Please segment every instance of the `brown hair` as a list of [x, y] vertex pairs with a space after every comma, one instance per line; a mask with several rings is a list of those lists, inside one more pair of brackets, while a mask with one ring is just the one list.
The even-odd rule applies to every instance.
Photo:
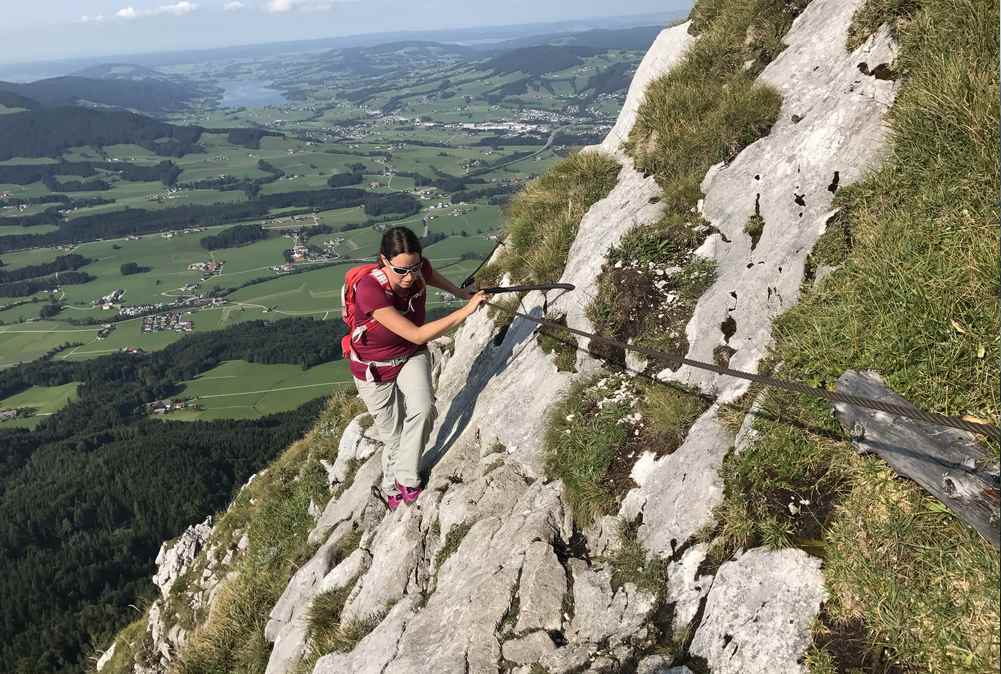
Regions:
[[395, 227], [386, 231], [382, 238], [380, 249], [380, 253], [387, 261], [398, 255], [406, 253], [415, 253], [422, 256], [422, 246], [420, 240], [413, 231], [405, 227]]

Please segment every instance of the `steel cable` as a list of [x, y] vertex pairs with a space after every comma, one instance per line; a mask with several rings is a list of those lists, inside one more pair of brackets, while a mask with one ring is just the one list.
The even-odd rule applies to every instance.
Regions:
[[912, 406], [908, 406], [855, 396], [761, 374], [751, 373], [700, 361], [638, 345], [630, 345], [616, 339], [583, 331], [546, 319], [537, 318], [492, 302], [485, 302], [488, 306], [549, 328], [570, 333], [587, 339], [644, 355], [667, 364], [674, 370], [683, 365], [761, 384], [767, 386], [824, 399], [830, 402], [847, 404], [933, 424], [967, 431], [1001, 441], [1001, 430], [991, 424], [975, 422], [962, 417], [949, 416], [922, 410]]

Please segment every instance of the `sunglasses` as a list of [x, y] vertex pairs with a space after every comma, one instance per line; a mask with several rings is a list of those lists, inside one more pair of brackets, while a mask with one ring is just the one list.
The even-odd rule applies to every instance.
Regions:
[[399, 267], [389, 264], [390, 269], [395, 273], [401, 276], [406, 276], [407, 274], [420, 275], [420, 270], [423, 264], [423, 260], [417, 264], [410, 267]]

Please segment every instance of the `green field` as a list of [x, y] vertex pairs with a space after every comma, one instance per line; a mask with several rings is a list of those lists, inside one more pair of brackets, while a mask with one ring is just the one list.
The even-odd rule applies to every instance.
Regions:
[[[419, 198], [420, 213], [341, 233], [341, 227], [365, 223], [370, 217], [362, 206], [301, 215], [296, 206], [274, 211], [261, 221], [271, 236], [251, 244], [209, 252], [199, 242], [230, 225], [206, 227], [203, 231], [91, 241], [70, 247], [26, 250], [0, 254], [5, 270], [44, 263], [73, 251], [92, 260], [82, 270], [95, 280], [24, 298], [0, 298], [0, 368], [33, 360], [53, 349], [72, 343], [54, 357], [63, 360], [95, 358], [131, 346], [154, 352], [184, 337], [174, 332], [143, 334], [141, 318], [117, 323], [106, 339], [97, 340], [98, 326], [75, 326], [70, 320], [113, 321], [118, 311], [95, 308], [94, 300], [123, 288], [125, 305], [169, 303], [181, 294], [223, 293], [226, 305], [190, 311], [196, 333], [218, 330], [243, 321], [304, 317], [339, 321], [340, 290], [345, 272], [359, 260], [375, 260], [383, 228], [400, 225], [447, 238], [425, 248], [437, 270], [458, 284], [494, 249], [493, 236], [503, 229], [504, 212], [499, 199], [473, 198], [472, 203], [451, 206], [451, 193], [423, 185], [404, 173], [418, 174], [427, 180], [472, 175], [486, 182], [466, 183], [466, 191], [503, 184], [518, 188], [560, 159], [568, 149], [513, 142], [494, 147], [479, 144], [482, 139], [510, 135], [495, 125], [532, 118], [534, 139], [556, 130], [579, 134], [612, 122], [622, 101], [605, 96], [592, 103], [588, 114], [576, 117], [564, 111], [582, 96], [596, 72], [618, 62], [638, 62], [643, 53], [611, 52], [585, 58], [579, 65], [532, 80], [524, 94], [497, 93], [526, 79], [525, 73], [496, 74], [454, 55], [413, 59], [410, 49], [371, 55], [393, 76], [361, 74], [307, 59], [291, 64], [279, 58], [227, 63], [177, 64], [164, 71], [207, 81], [244, 78], [269, 81], [303, 98], [267, 107], [215, 108], [208, 105], [167, 116], [173, 124], [198, 124], [211, 131], [201, 134], [199, 151], [179, 157], [163, 158], [138, 145], [82, 146], [65, 151], [61, 160], [115, 162], [152, 166], [169, 159], [181, 170], [175, 186], [124, 180], [121, 173], [100, 169], [94, 177], [62, 176], [63, 181], [104, 179], [109, 190], [75, 193], [71, 197], [111, 199], [111, 203], [75, 209], [68, 218], [105, 214], [128, 208], [149, 210], [244, 201], [249, 197], [241, 190], [194, 189], [190, 184], [222, 178], [263, 179], [272, 176], [258, 167], [262, 159], [285, 174], [260, 186], [261, 195], [327, 189], [330, 176], [364, 167], [360, 188], [376, 193], [407, 191]], [[292, 373], [280, 367], [226, 363], [218, 380], [202, 377], [188, 387], [203, 396], [282, 388], [300, 379], [310, 385], [344, 378], [344, 373], [324, 370]], [[272, 268], [285, 262], [283, 252], [293, 244], [286, 232], [314, 225], [329, 225], [335, 233], [311, 237], [306, 243], [317, 248], [336, 239], [343, 264], [299, 267], [299, 273], [277, 276]], [[320, 393], [308, 387], [291, 396], [264, 394], [253, 400], [215, 398], [197, 418], [244, 417], [292, 407]], [[258, 148], [236, 145], [214, 130], [252, 126], [286, 135], [262, 137]], [[0, 185], [0, 191], [21, 199], [51, 194], [41, 181], [28, 185]], [[188, 265], [209, 260], [224, 261], [223, 272], [207, 279]], [[50, 225], [22, 228], [0, 224], [0, 236], [54, 231]], [[40, 309], [56, 300], [63, 310], [51, 320], [39, 320]], [[46, 204], [0, 211], [0, 216], [41, 212]], [[140, 265], [144, 272], [123, 277], [119, 268], [128, 262]], [[2, 164], [49, 164], [56, 159], [14, 159]], [[430, 306], [442, 307], [442, 298], [435, 292]], [[361, 98], [344, 94], [361, 90], [372, 90]], [[224, 382], [232, 389], [209, 389]], [[533, 153], [528, 158], [514, 159], [514, 154]]]
[[46, 418], [61, 409], [67, 404], [77, 399], [77, 391], [80, 383], [70, 383], [65, 385], [52, 387], [35, 386], [23, 392], [0, 401], [0, 409], [9, 409], [25, 407], [35, 408], [35, 416], [0, 422], [0, 429], [19, 428], [33, 428]]
[[324, 364], [305, 370], [293, 365], [262, 365], [241, 361], [228, 361], [184, 384], [184, 388], [177, 398], [198, 398], [201, 409], [177, 412], [165, 417], [174, 420], [246, 419], [272, 413], [292, 410], [310, 400], [327, 395], [335, 389], [353, 386], [347, 362], [342, 360]]

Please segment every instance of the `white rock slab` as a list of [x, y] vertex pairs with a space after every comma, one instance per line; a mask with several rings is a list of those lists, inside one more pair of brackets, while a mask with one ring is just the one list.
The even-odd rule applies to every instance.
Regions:
[[800, 661], [812, 641], [812, 624], [826, 598], [820, 561], [797, 549], [771, 550], [756, 548], [721, 566], [708, 596], [703, 619], [690, 648], [692, 653], [705, 658], [713, 674], [762, 674], [780, 672], [795, 674], [808, 672]]

